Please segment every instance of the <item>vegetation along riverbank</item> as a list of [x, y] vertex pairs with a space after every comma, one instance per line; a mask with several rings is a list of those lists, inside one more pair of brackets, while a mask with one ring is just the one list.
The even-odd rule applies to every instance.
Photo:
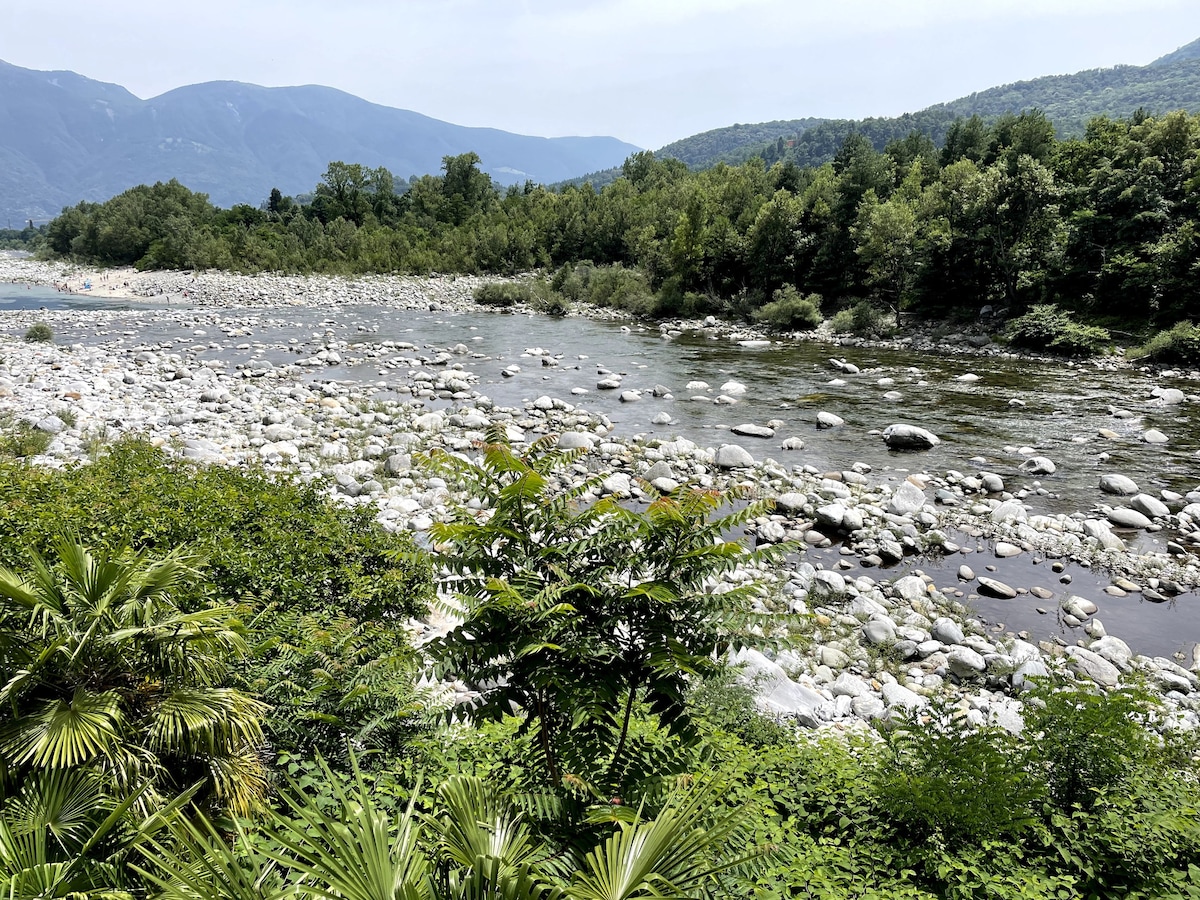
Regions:
[[[9, 299], [0, 350], [0, 876], [9, 898], [618, 899], [642, 897], [1200, 897], [1200, 678], [1189, 624], [1175, 626], [1168, 648], [1132, 621], [1151, 608], [1189, 607], [1200, 584], [1200, 480], [1194, 472], [1200, 302], [1200, 116], [1096, 118], [1079, 139], [1061, 140], [1040, 113], [954, 122], [941, 148], [916, 133], [879, 150], [852, 134], [831, 163], [810, 169], [761, 159], [694, 172], [678, 161], [635, 154], [611, 184], [497, 189], [470, 153], [445, 158], [442, 173], [400, 182], [385, 170], [334, 161], [312, 194], [221, 210], [177, 182], [139, 187], [2, 239], [44, 259], [0, 261], [0, 280], [46, 286]], [[1010, 372], [948, 371], [944, 358], [1000, 359], [1014, 352], [1113, 377], [1038, 410]], [[743, 379], [719, 353], [696, 375], [654, 353], [700, 356], [697, 343], [782, 360], [781, 333], [831, 342], [819, 366]], [[598, 357], [610, 344], [557, 351], [537, 330], [580, 310], [632, 335], [618, 367]], [[953, 435], [928, 426], [951, 388], [967, 397]], [[518, 322], [522, 349], [491, 350], [483, 333]], [[646, 427], [628, 427], [620, 410], [654, 406]]]
[[[1200, 683], [1185, 657], [1141, 653], [1102, 623], [1108, 603], [1187, 603], [1200, 577], [1200, 484], [1164, 494], [1108, 473], [1109, 509], [1050, 510], [1055, 463], [1031, 447], [1010, 470], [930, 468], [938, 436], [899, 421], [874, 437], [894, 462], [877, 468], [848, 457], [832, 468], [804, 461], [804, 437], [740, 419], [751, 390], [735, 380], [635, 388], [635, 377], [598, 370], [592, 392], [538, 393], [542, 372], [568, 365], [562, 354], [530, 347], [517, 363], [474, 351], [475, 332], [452, 325], [480, 312], [474, 278], [318, 278], [145, 272], [130, 276], [134, 307], [17, 311], [1, 348], [0, 617], [5, 683], [1, 857], [15, 897], [54, 892], [202, 897], [321, 896], [466, 896], [467, 889], [502, 897], [771, 896], [1189, 896], [1200, 846], [1195, 765]], [[730, 425], [710, 445], [670, 432], [623, 436], [614, 417], [589, 411], [592, 397], [633, 391], [685, 418], [686, 406], [727, 411]], [[1062, 625], [1060, 638], [1019, 633], [978, 617], [977, 605], [1033, 597]], [[444, 344], [376, 338], [371, 324], [415, 322], [421, 315], [451, 319]], [[1125, 404], [1135, 409], [1189, 410], [1195, 392], [1166, 387]], [[6, 264], [5, 280], [60, 282], [70, 271], [22, 260]], [[482, 373], [501, 368], [529, 399], [497, 402]], [[825, 379], [879, 378], [837, 359]], [[809, 429], [838, 430], [836, 416], [808, 409]], [[535, 335], [540, 319], [484, 314]], [[1154, 453], [1156, 445], [1129, 434], [1131, 452]], [[721, 330], [721, 342], [747, 354], [736, 333]], [[336, 318], [354, 312], [348, 341]], [[1138, 533], [1171, 539], [1139, 546]]]

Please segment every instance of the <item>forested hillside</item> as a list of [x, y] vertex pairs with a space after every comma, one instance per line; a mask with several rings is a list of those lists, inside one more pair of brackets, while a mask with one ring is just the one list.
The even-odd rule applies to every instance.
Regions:
[[[758, 154], [769, 162], [789, 160], [799, 165], [819, 165], [832, 159], [849, 133], [861, 133], [879, 150], [916, 129], [940, 145], [954, 119], [978, 115], [987, 122], [1009, 113], [1038, 109], [1054, 122], [1059, 137], [1082, 136], [1088, 121], [1095, 116], [1128, 117], [1140, 109], [1154, 115], [1180, 109], [1200, 113], [1200, 40], [1146, 66], [1120, 66], [1040, 78], [1003, 85], [897, 117], [875, 117], [859, 120], [813, 121], [801, 127], [787, 128], [788, 122], [764, 123], [758, 126], [736, 126], [718, 142], [707, 137], [721, 132], [708, 132], [670, 144], [657, 154], [679, 158], [695, 169], [721, 162], [738, 162]], [[762, 131], [763, 137], [738, 143], [739, 136], [749, 137]]]

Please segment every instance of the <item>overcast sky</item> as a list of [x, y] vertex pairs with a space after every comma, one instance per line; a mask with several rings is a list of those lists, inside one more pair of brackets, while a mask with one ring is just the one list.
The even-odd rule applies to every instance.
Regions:
[[0, 59], [31, 69], [69, 69], [92, 78], [121, 84], [143, 99], [195, 81], [232, 80], [268, 85], [321, 84], [453, 122], [548, 136], [609, 134], [649, 149], [716, 126], [776, 119], [894, 115], [1007, 82], [1122, 63], [1144, 64], [1200, 36], [1200, 0], [203, 0], [55, 0], [13, 3], [0, 24]]

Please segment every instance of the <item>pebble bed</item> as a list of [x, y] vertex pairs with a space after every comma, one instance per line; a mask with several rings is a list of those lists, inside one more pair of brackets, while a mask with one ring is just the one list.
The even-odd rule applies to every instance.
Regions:
[[[1071, 594], [1065, 574], [1056, 591], [1005, 584], [971, 539], [989, 539], [997, 560], [1029, 554], [1057, 575], [1069, 560], [1106, 573], [1105, 595], [1167, 600], [1200, 584], [1200, 491], [1151, 495], [1117, 472], [1100, 484], [1114, 505], [1070, 515], [1035, 514], [1025, 489], [1009, 490], [1000, 474], [986, 471], [912, 473], [902, 480], [875, 477], [869, 466], [848, 461], [836, 472], [760, 458], [736, 443], [702, 446], [688, 439], [616, 438], [611, 422], [564, 397], [540, 396], [520, 408], [499, 406], [478, 390], [480, 357], [464, 344], [430, 349], [366, 336], [359, 342], [333, 341], [277, 364], [261, 358], [235, 364], [204, 357], [205, 345], [107, 347], [0, 340], [0, 414], [24, 419], [53, 438], [36, 464], [58, 466], [86, 458], [102, 443], [130, 433], [200, 465], [261, 465], [284, 476], [319, 480], [340, 503], [371, 505], [382, 527], [411, 532], [426, 546], [432, 524], [479, 502], [419, 466], [419, 453], [435, 448], [471, 455], [489, 428], [500, 427], [518, 447], [547, 435], [582, 455], [564, 480], [598, 477], [590, 497], [612, 496], [635, 503], [682, 486], [741, 490], [776, 503], [747, 529], [756, 542], [840, 549], [835, 563], [816, 564], [800, 555], [773, 571], [738, 569], [727, 582], [761, 581], [759, 605], [795, 637], [794, 649], [736, 654], [766, 710], [809, 728], [857, 729], [947, 700], [972, 724], [1021, 728], [1021, 693], [1029, 678], [1056, 671], [1112, 689], [1138, 676], [1163, 697], [1168, 727], [1200, 726], [1200, 678], [1177, 659], [1137, 655], [1119, 636], [1106, 634], [1095, 598]], [[475, 278], [339, 278], [156, 273], [138, 275], [131, 292], [169, 302], [285, 318], [289, 306], [382, 302], [392, 309], [471, 309]], [[966, 594], [1013, 598], [1033, 590], [1070, 628], [1075, 640], [1033, 640], [1027, 633], [992, 632], [971, 613]], [[347, 384], [321, 377], [321, 371], [352, 357], [377, 360], [389, 371], [386, 384]], [[0, 260], [0, 279], [55, 285], [78, 273], [38, 262]], [[1174, 537], [1164, 551], [1138, 552], [1120, 536], [1127, 529], [1168, 529]], [[938, 437], [898, 422], [882, 439], [918, 454]], [[960, 557], [940, 578], [911, 565], [901, 577], [887, 577], [883, 568], [900, 560]], [[1031, 455], [1021, 469], [1032, 478], [1053, 469], [1053, 461]], [[413, 625], [420, 641], [449, 624], [432, 616]], [[32, 311], [7, 314], [15, 332], [47, 315]], [[442, 687], [458, 702], [473, 699], [472, 686], [453, 682]], [[731, 433], [759, 439], [766, 425], [747, 423]], [[1200, 398], [1178, 391], [1158, 398], [1165, 403], [1195, 403]], [[238, 337], [236, 316], [219, 320], [225, 337]], [[678, 322], [664, 327], [679, 330], [716, 324]], [[737, 395], [738, 383], [722, 384], [722, 395]]]

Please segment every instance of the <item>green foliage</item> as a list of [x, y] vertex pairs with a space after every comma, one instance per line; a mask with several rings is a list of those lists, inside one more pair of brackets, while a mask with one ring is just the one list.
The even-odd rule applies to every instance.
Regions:
[[28, 343], [48, 343], [53, 341], [53, 332], [50, 326], [43, 322], [36, 322], [27, 329], [23, 336], [23, 340]]
[[479, 778], [458, 776], [441, 783], [431, 795], [416, 796], [398, 816], [386, 811], [357, 767], [349, 780], [324, 767], [324, 782], [334, 801], [330, 809], [295, 788], [284, 796], [285, 810], [273, 813], [257, 830], [238, 826], [229, 841], [207, 820], [176, 822], [171, 840], [152, 840], [140, 871], [165, 897], [192, 900], [255, 900], [286, 897], [341, 898], [348, 900], [464, 900], [487, 897], [496, 900], [625, 900], [653, 896], [710, 898], [723, 872], [743, 871], [760, 853], [746, 847], [742, 812], [713, 813], [713, 791], [705, 786], [676, 794], [652, 820], [636, 814], [612, 823], [602, 841], [584, 853], [569, 855], [536, 839], [519, 813]]
[[111, 796], [99, 775], [84, 769], [50, 771], [23, 779], [13, 788], [0, 790], [0, 878], [6, 897], [17, 898], [130, 900], [139, 886], [129, 864], [136, 858], [138, 844], [161, 827], [164, 817], [157, 811], [147, 816], [136, 815], [131, 809], [141, 794], [139, 790], [119, 800]]
[[1200, 328], [1189, 321], [1184, 321], [1175, 324], [1172, 328], [1158, 332], [1143, 346], [1131, 352], [1131, 356], [1138, 359], [1146, 359], [1156, 363], [1171, 364], [1194, 365], [1200, 358]]
[[763, 324], [776, 331], [801, 331], [815, 329], [823, 320], [820, 310], [821, 297], [816, 294], [801, 296], [793, 286], [789, 285], [774, 292], [772, 301], [755, 310], [753, 317], [756, 322]]
[[247, 667], [246, 687], [271, 706], [266, 720], [276, 748], [309, 755], [316, 754], [344, 766], [348, 737], [356, 747], [383, 755], [369, 757], [370, 762], [405, 757], [415, 739], [432, 728], [424, 694], [416, 688], [420, 663], [402, 630], [375, 620], [362, 620], [332, 611], [303, 612], [273, 605], [249, 623], [255, 639], [252, 664]]
[[557, 272], [551, 283], [553, 287], [569, 300], [623, 311], [636, 315], [652, 315], [656, 309], [656, 300], [644, 274], [618, 265], [597, 267], [588, 262], [577, 265], [566, 265]]
[[364, 619], [415, 614], [423, 610], [430, 593], [429, 563], [417, 557], [409, 538], [387, 533], [374, 524], [369, 510], [334, 507], [315, 485], [228, 467], [205, 467], [174, 459], [142, 442], [130, 440], [111, 445], [94, 463], [58, 470], [39, 470], [9, 465], [0, 481], [0, 562], [11, 567], [26, 564], [28, 550], [47, 551], [54, 536], [68, 529], [92, 546], [114, 549], [124, 546], [163, 552], [188, 544], [209, 560], [208, 578], [222, 596], [260, 610], [272, 604], [301, 611], [335, 611]]
[[969, 729], [956, 722], [951, 710], [938, 709], [887, 734], [889, 754], [880, 776], [879, 796], [885, 816], [894, 824], [896, 839], [918, 860], [930, 851], [956, 853], [968, 848], [981, 849], [988, 840], [1014, 837], [1034, 824], [1035, 804], [1040, 795], [1038, 781], [1031, 776], [1015, 739], [1001, 728]]
[[14, 420], [9, 414], [0, 414], [0, 457], [8, 457], [23, 459], [44, 453], [52, 440], [52, 434], [40, 430], [26, 420]]
[[250, 657], [238, 671], [241, 686], [265, 697], [272, 705], [267, 724], [278, 749], [322, 750], [332, 756], [343, 754], [347, 735], [368, 747], [393, 749], [423, 725], [418, 719], [413, 657], [399, 623], [425, 610], [432, 590], [429, 565], [407, 537], [386, 533], [374, 523], [368, 510], [335, 506], [314, 486], [227, 467], [201, 467], [171, 458], [137, 441], [113, 444], [91, 464], [56, 471], [0, 463], [0, 564], [20, 569], [30, 563], [30, 551], [47, 552], [57, 534], [68, 529], [96, 548], [114, 551], [126, 546], [162, 553], [187, 544], [208, 560], [205, 580], [178, 585], [178, 598], [184, 609], [204, 609], [211, 592], [226, 601], [237, 602], [252, 623]]
[[521, 457], [496, 434], [478, 462], [469, 463], [443, 453], [432, 460], [485, 504], [485, 518], [464, 510], [454, 522], [434, 528], [435, 539], [454, 552], [445, 557], [456, 576], [464, 622], [428, 648], [443, 674], [466, 679], [482, 691], [480, 701], [466, 714], [473, 720], [501, 719], [517, 707], [538, 737], [536, 750], [545, 785], [555, 789], [567, 775], [612, 791], [649, 773], [629, 771], [630, 723], [639, 702], [670, 731], [686, 737], [692, 733], [685, 697], [689, 677], [713, 672], [726, 649], [744, 639], [755, 585], [747, 583], [720, 595], [709, 592], [710, 581], [738, 564], [765, 556], [723, 536], [761, 511], [762, 503], [751, 503], [737, 513], [712, 517], [728, 500], [711, 492], [687, 491], [657, 498], [645, 512], [635, 512], [610, 499], [585, 505], [581, 498], [595, 483], [560, 489], [557, 474], [580, 455], [551, 449], [546, 438]]
[[231, 605], [214, 604], [186, 612], [177, 603], [182, 587], [200, 581], [197, 556], [177, 550], [159, 559], [129, 552], [92, 554], [78, 543], [58, 538], [51, 560], [35, 553], [28, 576], [0, 568], [0, 661], [11, 676], [0, 691], [0, 761], [6, 781], [67, 772], [93, 772], [114, 798], [147, 789], [150, 808], [199, 784], [205, 785], [204, 801], [212, 808], [245, 814], [256, 806], [265, 790], [265, 773], [258, 755], [265, 705], [229, 686], [233, 666], [245, 653], [245, 644]]
[[885, 318], [883, 313], [868, 300], [860, 300], [851, 306], [840, 310], [830, 319], [830, 326], [835, 334], [849, 333], [862, 336], [870, 336], [878, 334], [885, 326]]
[[489, 283], [479, 286], [474, 292], [474, 301], [480, 305], [501, 308], [507, 308], [526, 303], [532, 299], [532, 291], [528, 284], [522, 283], [502, 282], [504, 283]]
[[545, 280], [539, 279], [534, 283], [528, 303], [529, 307], [538, 312], [554, 317], [563, 317], [569, 314], [573, 309], [573, 303], [560, 292], [556, 290]]
[[1037, 350], [1055, 352], [1073, 356], [1092, 356], [1104, 351], [1111, 344], [1111, 337], [1107, 330], [1094, 326], [1080, 324], [1054, 304], [1033, 306], [1029, 311], [1011, 322], [1006, 331], [1009, 340], [1015, 345]]
[[1089, 808], [1136, 767], [1148, 763], [1155, 754], [1155, 745], [1145, 729], [1157, 706], [1148, 694], [1130, 687], [1108, 691], [1059, 687], [1047, 682], [1028, 692], [1027, 727], [1036, 740], [1050, 799], [1058, 810], [1068, 813], [1077, 808]]

